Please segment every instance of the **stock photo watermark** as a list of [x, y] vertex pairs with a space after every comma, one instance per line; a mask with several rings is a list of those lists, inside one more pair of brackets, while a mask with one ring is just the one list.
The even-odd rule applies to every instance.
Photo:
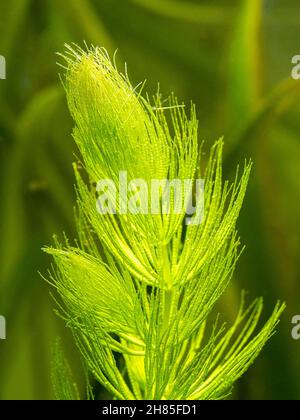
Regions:
[[6, 320], [4, 316], [0, 315], [0, 340], [5, 340], [6, 338]]
[[5, 80], [6, 78], [6, 60], [4, 56], [0, 55], [0, 78], [1, 80]]
[[294, 340], [299, 340], [300, 338], [300, 315], [296, 315], [292, 318], [291, 322], [294, 326], [291, 331], [291, 335]]
[[294, 80], [299, 80], [300, 78], [300, 55], [296, 55], [292, 57], [292, 64], [295, 66], [292, 69], [291, 75]]
[[[6, 78], [6, 60], [4, 56], [0, 55], [0, 80], [5, 80]], [[5, 340], [6, 338], [6, 320], [4, 316], [0, 315], [0, 340]]]
[[143, 179], [135, 179], [128, 181], [128, 176], [126, 171], [120, 171], [119, 176], [118, 185], [111, 179], [103, 179], [98, 182], [96, 188], [98, 196], [96, 203], [96, 207], [99, 214], [117, 214], [124, 215], [130, 213], [130, 214], [175, 215], [185, 215], [185, 225], [198, 225], [202, 222], [204, 215], [204, 179], [198, 179], [194, 180], [190, 179], [175, 179], [171, 180], [165, 179], [152, 179], [150, 183]]

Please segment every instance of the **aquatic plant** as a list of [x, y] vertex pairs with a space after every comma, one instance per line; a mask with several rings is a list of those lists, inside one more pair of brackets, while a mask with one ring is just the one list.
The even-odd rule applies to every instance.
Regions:
[[[198, 137], [198, 125], [194, 105], [188, 111], [173, 95], [165, 101], [159, 93], [152, 100], [143, 94], [143, 84], [133, 87], [128, 78], [126, 68], [123, 75], [104, 49], [94, 47], [86, 50], [69, 46], [64, 56], [66, 63], [65, 87], [70, 111], [75, 121], [74, 138], [80, 152], [79, 162], [74, 165], [77, 184], [77, 223], [78, 239], [73, 245], [67, 239], [62, 243], [56, 239], [54, 247], [48, 247], [44, 250], [53, 256], [55, 263], [50, 282], [57, 288], [59, 312], [73, 332], [76, 343], [89, 371], [116, 399], [222, 399], [229, 394], [233, 384], [249, 367], [273, 333], [284, 305], [277, 303], [271, 316], [259, 330], [255, 332], [263, 307], [262, 298], [257, 299], [247, 307], [243, 293], [240, 309], [232, 326], [227, 327], [213, 311], [217, 302], [227, 287], [240, 254], [240, 243], [236, 230], [236, 223], [245, 194], [252, 162], [245, 162], [242, 171], [238, 169], [233, 182], [223, 181], [222, 170], [223, 139], [218, 140], [212, 147], [208, 158], [204, 159]], [[108, 179], [117, 184], [121, 171], [126, 171], [129, 179], [143, 179], [148, 186], [153, 179], [204, 180], [204, 209], [202, 223], [186, 223], [186, 212], [175, 213], [176, 197], [170, 193], [169, 212], [163, 211], [162, 194], [160, 212], [122, 212], [123, 200], [118, 201], [117, 211], [99, 214], [96, 204], [99, 194], [97, 187], [99, 180]], [[77, 398], [77, 394], [59, 355], [56, 364], [56, 393], [58, 398]], [[141, 203], [144, 192], [137, 188], [132, 192], [136, 203]], [[193, 188], [190, 188], [188, 199], [193, 197]]]

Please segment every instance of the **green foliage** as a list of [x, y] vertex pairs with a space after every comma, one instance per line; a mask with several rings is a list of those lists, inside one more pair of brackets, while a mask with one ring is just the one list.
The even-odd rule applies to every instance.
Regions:
[[79, 394], [77, 386], [72, 377], [70, 367], [63, 353], [60, 342], [56, 341], [53, 353], [52, 380], [54, 386], [54, 390], [56, 399], [61, 400], [79, 400]]
[[[121, 399], [218, 399], [226, 397], [235, 381], [245, 372], [273, 333], [284, 305], [278, 303], [265, 325], [257, 333], [256, 329], [262, 310], [262, 300], [258, 299], [246, 308], [243, 295], [241, 306], [235, 321], [230, 328], [221, 323], [214, 313], [215, 304], [228, 286], [240, 253], [236, 223], [246, 191], [251, 165], [246, 162], [240, 175], [238, 169], [234, 182], [222, 181], [222, 140], [217, 141], [211, 149], [206, 165], [198, 145], [197, 122], [194, 105], [189, 112], [173, 96], [166, 100], [157, 94], [152, 105], [149, 99], [142, 96], [141, 88], [132, 86], [125, 70], [125, 75], [119, 72], [104, 49], [94, 48], [87, 50], [68, 47], [66, 55], [66, 89], [69, 108], [76, 123], [74, 138], [81, 153], [83, 173], [78, 164], [74, 166], [77, 180], [78, 213], [77, 220], [78, 241], [73, 247], [67, 240], [62, 244], [56, 240], [55, 248], [49, 247], [44, 250], [53, 256], [56, 266], [50, 281], [56, 288], [61, 299], [60, 314], [72, 330], [77, 344], [90, 372], [114, 397]], [[174, 196], [171, 200], [170, 213], [148, 214], [98, 214], [96, 207], [95, 183], [102, 179], [110, 178], [117, 184], [119, 172], [127, 170], [129, 179], [144, 178], [149, 184], [152, 179], [189, 179], [205, 178], [203, 223], [185, 225], [185, 213], [176, 214]], [[58, 395], [70, 396], [69, 381], [60, 383], [67, 388]], [[142, 201], [142, 191], [136, 193]]]
[[[290, 338], [291, 316], [299, 312], [300, 300], [299, 269], [300, 265], [299, 182], [300, 176], [299, 105], [300, 82], [291, 79], [291, 57], [299, 52], [298, 38], [300, 13], [299, 0], [258, 1], [246, 0], [91, 0], [68, 1], [48, 0], [36, 2], [25, 0], [13, 0], [1, 3], [0, 26], [0, 53], [7, 58], [7, 79], [0, 82], [0, 171], [1, 175], [0, 232], [0, 313], [7, 317], [10, 337], [0, 345], [0, 399], [53, 399], [53, 389], [49, 377], [52, 343], [59, 334], [64, 336], [63, 345], [78, 380], [79, 390], [85, 381], [80, 376], [73, 344], [60, 319], [52, 315], [53, 303], [37, 271], [45, 272], [49, 264], [49, 256], [40, 252], [41, 246], [50, 242], [53, 232], [66, 231], [70, 238], [74, 237], [72, 210], [74, 199], [73, 177], [71, 163], [74, 148], [69, 135], [72, 124], [58, 77], [55, 52], [62, 50], [64, 42], [83, 42], [104, 45], [112, 52], [118, 47], [118, 56], [130, 61], [130, 79], [136, 81], [147, 78], [147, 90], [154, 92], [159, 79], [162, 92], [174, 91], [187, 103], [191, 98], [196, 104], [200, 121], [199, 135], [207, 140], [202, 151], [221, 133], [225, 133], [224, 164], [224, 178], [230, 178], [237, 162], [251, 155], [255, 163], [238, 225], [239, 232], [248, 249], [240, 260], [232, 282], [216, 309], [232, 322], [239, 306], [240, 288], [250, 289], [254, 296], [264, 294], [265, 309], [269, 310], [278, 296], [288, 303], [272, 345], [267, 347], [255, 366], [235, 388], [234, 398], [251, 399], [298, 399], [300, 394], [299, 374], [300, 370], [299, 344]], [[99, 396], [104, 399], [103, 389], [98, 389]]]

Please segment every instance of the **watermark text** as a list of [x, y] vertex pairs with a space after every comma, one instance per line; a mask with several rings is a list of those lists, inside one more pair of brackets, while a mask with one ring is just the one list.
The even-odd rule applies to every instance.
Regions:
[[4, 56], [0, 55], [0, 79], [4, 80], [5, 78], [6, 80], [6, 60]]
[[128, 181], [127, 171], [120, 171], [117, 185], [112, 179], [103, 179], [98, 182], [96, 187], [97, 195], [96, 207], [99, 214], [118, 214], [122, 215], [130, 213], [130, 214], [175, 215], [181, 215], [185, 216], [185, 225], [198, 225], [202, 222], [204, 215], [204, 179], [198, 179], [194, 180], [190, 179], [152, 179], [151, 182], [141, 179], [135, 179]]
[[296, 55], [292, 57], [292, 64], [295, 66], [292, 69], [291, 75], [294, 80], [299, 80], [300, 78], [300, 55]]
[[0, 315], [0, 340], [5, 340], [6, 338], [6, 321], [5, 317]]

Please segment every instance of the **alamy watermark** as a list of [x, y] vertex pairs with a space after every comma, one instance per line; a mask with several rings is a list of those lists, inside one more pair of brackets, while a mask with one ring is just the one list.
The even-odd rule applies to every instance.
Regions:
[[204, 179], [198, 179], [194, 180], [190, 179], [174, 179], [170, 180], [166, 179], [152, 179], [150, 183], [143, 179], [135, 179], [128, 181], [127, 171], [120, 171], [117, 185], [112, 179], [103, 179], [98, 182], [96, 188], [97, 194], [96, 207], [99, 214], [118, 214], [122, 215], [127, 214], [151, 214], [156, 215], [177, 214], [185, 215], [185, 224], [199, 225], [202, 221], [204, 216]]
[[[5, 340], [6, 338], [6, 320], [4, 316], [0, 315], [0, 340]], [[0, 55], [0, 79], [2, 79], [2, 80], [6, 79], [6, 61], [4, 56]]]
[[0, 340], [5, 340], [6, 338], [6, 321], [5, 317], [0, 315]]
[[0, 55], [0, 79], [4, 80], [5, 78], [6, 80], [6, 60], [4, 56]]
[[291, 75], [294, 80], [299, 80], [300, 78], [300, 55], [296, 55], [292, 57], [292, 64], [295, 66], [292, 69]]
[[299, 340], [300, 338], [300, 315], [296, 315], [292, 318], [291, 322], [294, 326], [291, 331], [291, 335], [294, 340]]

